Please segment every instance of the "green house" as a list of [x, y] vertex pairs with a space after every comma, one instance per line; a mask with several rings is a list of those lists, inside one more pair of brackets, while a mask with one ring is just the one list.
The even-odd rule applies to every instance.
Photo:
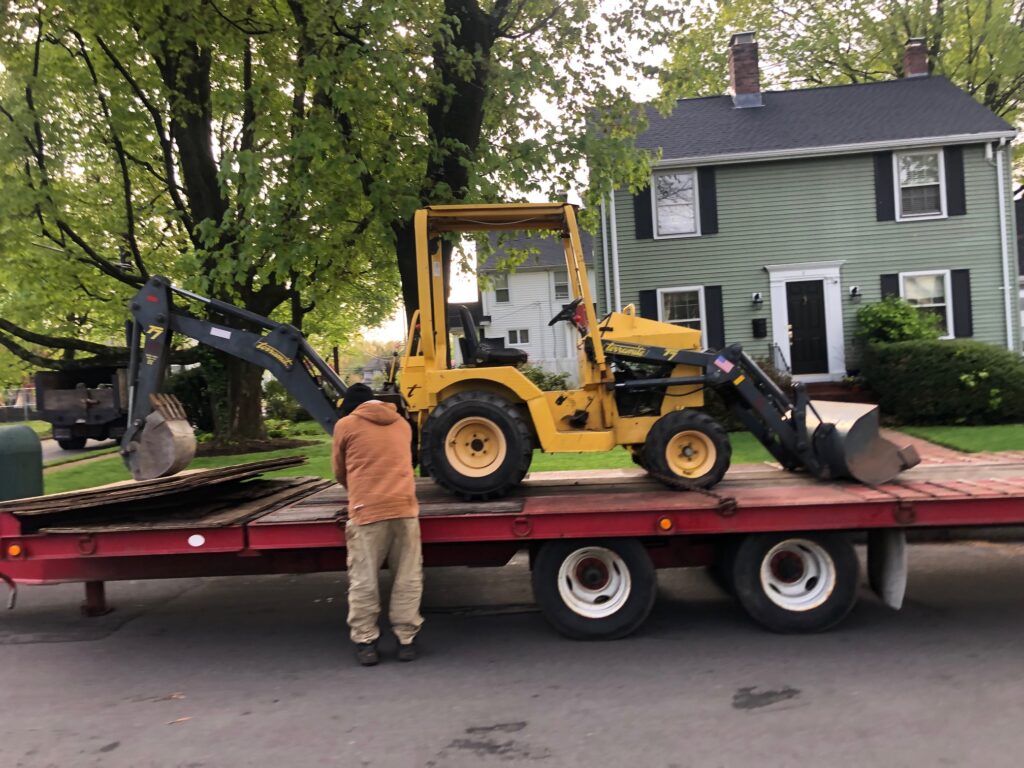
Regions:
[[804, 382], [839, 380], [858, 365], [853, 340], [856, 310], [887, 295], [900, 295], [924, 311], [937, 314], [946, 337], [970, 337], [1020, 351], [1021, 336], [1010, 148], [1015, 129], [944, 78], [929, 75], [923, 40], [908, 41], [903, 78], [891, 81], [786, 91], [760, 91], [756, 42], [750, 33], [733, 36], [729, 46], [730, 95], [680, 100], [668, 116], [653, 113], [637, 145], [656, 153], [650, 185], [635, 195], [621, 189], [603, 201], [595, 252], [598, 299], [602, 309], [633, 304], [643, 316], [701, 329], [706, 348], [740, 342], [753, 357], [770, 359]]

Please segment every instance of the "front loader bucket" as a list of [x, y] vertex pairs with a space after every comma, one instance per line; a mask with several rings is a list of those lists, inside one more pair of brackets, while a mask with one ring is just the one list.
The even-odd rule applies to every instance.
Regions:
[[195, 456], [197, 442], [192, 428], [188, 421], [186, 411], [175, 396], [158, 394], [151, 397], [153, 411], [145, 418], [145, 424], [138, 437], [127, 446], [125, 460], [135, 480], [144, 480], [173, 475], [187, 467]]
[[879, 414], [877, 406], [857, 403], [822, 401], [811, 401], [806, 416], [807, 432], [811, 437], [815, 455], [826, 468], [831, 478], [849, 478], [872, 486], [892, 481], [900, 472], [918, 464], [921, 460], [913, 446], [899, 447], [879, 434]]

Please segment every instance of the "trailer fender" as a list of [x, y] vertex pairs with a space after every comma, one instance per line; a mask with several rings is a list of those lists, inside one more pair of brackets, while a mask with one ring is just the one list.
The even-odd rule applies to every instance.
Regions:
[[908, 571], [906, 537], [904, 529], [882, 529], [869, 531], [867, 546], [869, 583], [872, 589], [885, 605], [898, 611], [902, 606], [906, 590]]

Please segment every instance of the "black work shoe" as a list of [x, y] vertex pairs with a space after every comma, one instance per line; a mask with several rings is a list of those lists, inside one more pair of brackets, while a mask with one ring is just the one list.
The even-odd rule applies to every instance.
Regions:
[[414, 640], [408, 644], [399, 644], [397, 654], [398, 661], [406, 662], [415, 661], [418, 657], [418, 650]]
[[355, 655], [359, 663], [364, 666], [373, 666], [379, 664], [379, 653], [375, 642], [367, 643], [356, 643]]

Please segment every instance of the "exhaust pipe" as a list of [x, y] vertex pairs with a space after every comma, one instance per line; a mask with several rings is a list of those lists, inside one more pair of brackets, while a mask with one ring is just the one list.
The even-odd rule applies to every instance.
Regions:
[[811, 438], [814, 453], [830, 478], [849, 478], [868, 485], [879, 485], [893, 480], [899, 473], [920, 463], [920, 457], [912, 445], [900, 447], [880, 435], [879, 411], [877, 406], [867, 404], [811, 400], [806, 411], [807, 433]]

